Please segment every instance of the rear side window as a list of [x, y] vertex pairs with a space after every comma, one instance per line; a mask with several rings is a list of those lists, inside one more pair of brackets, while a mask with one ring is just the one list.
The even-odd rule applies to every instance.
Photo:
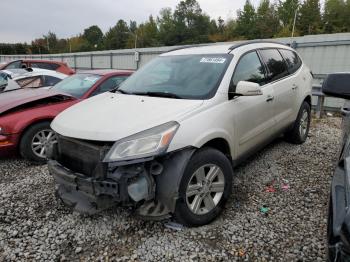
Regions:
[[51, 70], [56, 71], [59, 66], [58, 64], [52, 63], [38, 62], [34, 62], [36, 63], [31, 63], [31, 67], [33, 68], [37, 68]]
[[298, 55], [294, 52], [289, 50], [283, 49], [281, 49], [279, 50], [286, 62], [288, 69], [289, 73], [291, 73], [291, 74], [295, 72], [300, 68], [302, 63], [301, 60]]
[[48, 76], [47, 75], [43, 76], [44, 78], [44, 84], [42, 85], [47, 86], [53, 86], [62, 80], [60, 79], [52, 76]]
[[15, 61], [10, 63], [4, 68], [7, 69], [15, 69], [22, 68], [22, 61]]
[[247, 81], [257, 83], [261, 85], [265, 84], [266, 81], [265, 76], [265, 72], [264, 67], [261, 62], [256, 52], [255, 51], [246, 54], [240, 59], [236, 67], [231, 83], [230, 91], [233, 93], [239, 81]]
[[35, 88], [42, 87], [43, 85], [42, 77], [40, 76], [37, 76], [33, 77], [29, 77], [20, 79], [16, 81], [22, 88]]
[[277, 49], [264, 49], [259, 51], [264, 62], [267, 66], [268, 70], [267, 79], [269, 82], [277, 80], [284, 77], [288, 75], [287, 65], [286, 64], [281, 55], [278, 51]]

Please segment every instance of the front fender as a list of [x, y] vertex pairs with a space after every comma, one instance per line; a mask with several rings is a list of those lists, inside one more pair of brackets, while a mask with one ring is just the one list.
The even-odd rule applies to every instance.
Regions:
[[178, 194], [180, 183], [186, 167], [189, 161], [197, 149], [193, 147], [189, 147], [169, 154], [162, 162], [163, 166], [163, 172], [159, 175], [155, 177], [156, 183], [156, 199], [161, 202], [167, 207], [170, 212], [174, 212], [177, 199], [178, 199]]

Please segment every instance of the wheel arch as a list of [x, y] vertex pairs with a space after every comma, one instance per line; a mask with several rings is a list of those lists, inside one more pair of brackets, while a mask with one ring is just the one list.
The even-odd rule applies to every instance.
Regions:
[[221, 152], [225, 155], [231, 160], [232, 160], [232, 158], [230, 146], [227, 140], [221, 137], [216, 137], [218, 138], [214, 138], [208, 141], [201, 146], [201, 148], [206, 147], [210, 147], [216, 149]]
[[20, 131], [20, 135], [18, 140], [17, 149], [18, 151], [20, 147], [20, 146], [23, 136], [27, 131], [30, 128], [34, 125], [45, 122], [52, 122], [53, 118], [48, 117], [46, 118], [38, 119], [34, 121], [31, 122], [27, 125]]
[[307, 102], [309, 105], [311, 109], [312, 104], [311, 95], [308, 95], [304, 98], [303, 102]]

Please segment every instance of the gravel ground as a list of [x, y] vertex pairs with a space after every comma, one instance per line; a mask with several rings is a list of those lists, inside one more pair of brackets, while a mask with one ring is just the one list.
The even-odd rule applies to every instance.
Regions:
[[[304, 145], [291, 145], [279, 139], [235, 170], [234, 192], [223, 214], [212, 224], [198, 228], [184, 228], [177, 230], [166, 228], [164, 222], [147, 222], [134, 217], [128, 209], [116, 208], [91, 217], [81, 216], [56, 203], [53, 192], [53, 179], [48, 175], [47, 166], [33, 166], [23, 160], [11, 159], [0, 159], [0, 261], [21, 261], [36, 260], [69, 261], [73, 260], [90, 261], [100, 260], [105, 261], [228, 261], [324, 261], [326, 252], [325, 243], [327, 204], [331, 176], [337, 155], [340, 135], [340, 118], [328, 118], [321, 121], [313, 121], [310, 136]], [[265, 192], [271, 184], [276, 192]]]

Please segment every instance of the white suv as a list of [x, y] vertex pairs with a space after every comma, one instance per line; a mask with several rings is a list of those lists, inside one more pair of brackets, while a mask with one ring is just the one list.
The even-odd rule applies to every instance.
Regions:
[[76, 210], [90, 214], [109, 207], [117, 203], [134, 207], [139, 215], [151, 219], [157, 219], [174, 216], [176, 220], [186, 225], [195, 226], [207, 224], [218, 216], [230, 194], [234, 172], [233, 167], [246, 157], [283, 133], [288, 141], [299, 144], [306, 140], [310, 123], [311, 91], [312, 74], [293, 49], [279, 43], [250, 41], [231, 45], [217, 45], [186, 48], [163, 54], [153, 60], [125, 81], [118, 90], [99, 95], [71, 107], [56, 117], [51, 126], [56, 133], [58, 142], [49, 148], [50, 154], [49, 169], [56, 182], [56, 193], [64, 203], [74, 206]]

